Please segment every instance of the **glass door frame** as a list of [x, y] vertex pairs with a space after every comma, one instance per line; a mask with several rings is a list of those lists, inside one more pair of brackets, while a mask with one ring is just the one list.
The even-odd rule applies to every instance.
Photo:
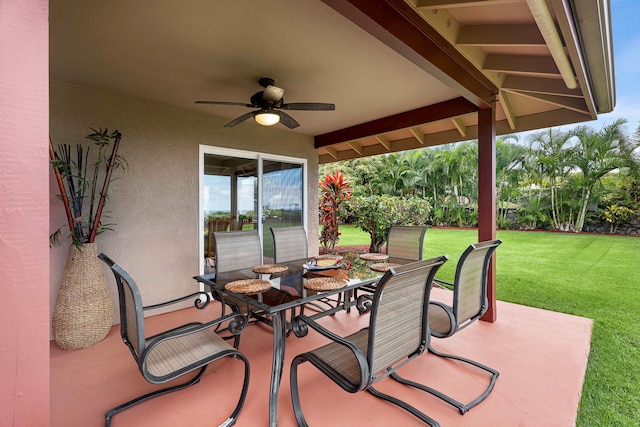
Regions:
[[299, 164], [302, 166], [302, 198], [303, 202], [302, 217], [302, 225], [307, 233], [308, 231], [308, 197], [307, 184], [308, 178], [307, 159], [250, 151], [219, 147], [199, 144], [199, 161], [198, 183], [199, 181], [198, 226], [199, 266], [200, 275], [204, 273], [204, 160], [206, 154], [228, 156], [256, 160], [258, 164], [258, 195], [256, 219], [257, 223], [257, 228], [261, 241], [264, 241], [263, 234], [264, 233], [262, 220], [264, 211], [263, 206], [263, 160]]

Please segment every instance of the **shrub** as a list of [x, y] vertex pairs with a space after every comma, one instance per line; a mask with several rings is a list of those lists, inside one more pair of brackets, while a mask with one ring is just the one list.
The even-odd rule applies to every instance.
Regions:
[[615, 233], [619, 225], [627, 222], [632, 219], [634, 215], [634, 211], [624, 206], [620, 206], [615, 204], [607, 206], [607, 207], [603, 214], [604, 220], [610, 224], [610, 232]]
[[407, 199], [385, 195], [380, 196], [354, 197], [350, 204], [350, 211], [354, 218], [356, 226], [370, 235], [370, 252], [380, 252], [382, 246], [387, 239], [389, 230], [392, 225], [404, 225], [409, 226], [426, 224], [431, 214], [431, 205], [427, 200], [419, 198], [411, 198]]

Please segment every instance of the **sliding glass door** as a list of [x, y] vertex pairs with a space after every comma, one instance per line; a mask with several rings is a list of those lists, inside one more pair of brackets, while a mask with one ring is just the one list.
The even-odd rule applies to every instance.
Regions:
[[273, 256], [273, 243], [270, 228], [297, 225], [305, 226], [306, 210], [306, 160], [235, 150], [204, 146], [200, 146], [200, 228], [202, 271], [209, 272], [215, 261], [214, 245], [212, 233], [216, 231], [224, 231], [257, 229], [263, 243], [263, 254], [267, 263]]
[[262, 163], [262, 202], [263, 254], [265, 258], [273, 258], [273, 241], [270, 229], [274, 227], [283, 227], [304, 225], [303, 217], [306, 205], [304, 197], [303, 177], [304, 169], [302, 164], [275, 160], [264, 159]]

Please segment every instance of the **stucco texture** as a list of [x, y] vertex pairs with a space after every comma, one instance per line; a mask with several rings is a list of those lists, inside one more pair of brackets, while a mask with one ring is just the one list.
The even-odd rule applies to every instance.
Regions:
[[[197, 283], [191, 278], [199, 273], [199, 187], [198, 166], [200, 145], [230, 148], [307, 159], [308, 230], [318, 230], [317, 208], [318, 156], [311, 137], [275, 128], [265, 128], [250, 122], [233, 128], [223, 128], [228, 120], [163, 104], [55, 81], [50, 81], [50, 133], [54, 144], [80, 142], [94, 128], [118, 129], [123, 135], [119, 151], [129, 165], [125, 175], [111, 183], [109, 204], [106, 209], [109, 221], [114, 224], [115, 232], [107, 232], [97, 238], [98, 248], [127, 270], [137, 282], [145, 305], [164, 301], [197, 290]], [[62, 226], [63, 238], [59, 245], [53, 246], [50, 253], [50, 304], [52, 313], [60, 284], [70, 242], [63, 205], [59, 199], [57, 185], [50, 171], [50, 234]], [[114, 305], [114, 323], [118, 323], [117, 293], [112, 275], [104, 268]], [[311, 233], [309, 247], [318, 249], [317, 233]]]

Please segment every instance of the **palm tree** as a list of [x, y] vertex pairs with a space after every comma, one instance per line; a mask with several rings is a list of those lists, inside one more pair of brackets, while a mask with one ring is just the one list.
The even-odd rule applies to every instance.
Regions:
[[622, 127], [626, 123], [626, 119], [619, 119], [610, 125], [603, 127], [598, 133], [588, 126], [580, 126], [573, 129], [572, 133], [581, 142], [571, 149], [570, 164], [581, 171], [580, 181], [582, 188], [582, 204], [576, 224], [576, 231], [582, 231], [588, 206], [595, 186], [605, 174], [631, 163], [631, 151], [635, 148], [628, 143]]
[[[518, 136], [507, 136], [506, 139], [498, 139], [496, 142], [496, 169], [497, 199], [499, 204], [506, 202], [506, 208], [511, 200], [512, 196], [518, 189], [524, 173], [524, 167], [526, 152], [526, 148], [516, 143], [506, 142], [511, 139], [517, 142]], [[506, 219], [506, 209], [502, 209], [502, 217]]]
[[558, 129], [548, 129], [531, 135], [530, 134], [529, 141], [532, 157], [529, 159], [534, 162], [530, 170], [536, 170], [542, 180], [540, 191], [545, 184], [545, 177], [550, 191], [551, 213], [551, 221], [554, 228], [559, 229], [569, 227], [570, 219], [563, 214], [562, 189], [570, 172], [570, 168], [567, 162], [570, 144], [570, 140], [573, 136], [571, 133], [562, 131]]

